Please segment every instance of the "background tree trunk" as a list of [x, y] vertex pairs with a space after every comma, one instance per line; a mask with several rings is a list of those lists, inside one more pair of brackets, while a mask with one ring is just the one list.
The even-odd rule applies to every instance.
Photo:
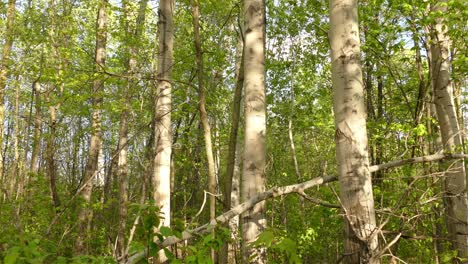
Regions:
[[[78, 254], [82, 254], [86, 252], [85, 240], [89, 232], [90, 223], [92, 216], [92, 210], [89, 206], [91, 199], [93, 184], [93, 179], [99, 172], [99, 153], [101, 149], [102, 139], [102, 109], [104, 82], [101, 76], [97, 76], [93, 83], [93, 90], [92, 106], [93, 110], [91, 124], [91, 134], [88, 161], [87, 162], [84, 176], [82, 180], [83, 189], [81, 194], [82, 198], [85, 203], [80, 209], [78, 216], [78, 234], [76, 239], [74, 251]], [[107, 19], [106, 8], [108, 4], [108, 0], [101, 0], [99, 3], [97, 16], [96, 31], [95, 62], [95, 72], [98, 73], [104, 69], [105, 65], [106, 52], [107, 32]]]
[[[206, 109], [206, 98], [204, 82], [203, 53], [199, 31], [199, 16], [200, 18], [199, 4], [198, 0], [191, 0], [194, 32], [194, 42], [196, 53], [196, 59], [198, 82], [199, 104], [200, 119], [203, 128], [206, 154], [208, 166], [208, 190], [211, 194], [209, 195], [210, 205], [210, 221], [216, 217], [216, 184], [215, 163], [213, 155], [213, 148], [211, 134], [211, 130]], [[212, 250], [212, 260], [216, 259]]]
[[[224, 187], [224, 212], [231, 210], [232, 200], [232, 196], [237, 197], [237, 201], [233, 204], [236, 205], [239, 203], [239, 179], [234, 179], [236, 164], [239, 158], [238, 155], [239, 148], [238, 147], [238, 135], [240, 115], [240, 111], [244, 78], [244, 62], [243, 64], [244, 56], [244, 49], [242, 33], [239, 31], [236, 50], [236, 83], [232, 108], [232, 120], [229, 138], [226, 172]], [[235, 262], [235, 258], [233, 258], [232, 250], [229, 250], [229, 243], [225, 243], [220, 254], [219, 263], [231, 263]], [[237, 232], [238, 224], [235, 220], [229, 222], [230, 233], [235, 235]], [[237, 171], [237, 176], [239, 176], [239, 171]], [[235, 237], [233, 237], [233, 238], [235, 242]]]
[[127, 1], [123, 1], [124, 9], [124, 23], [127, 42], [127, 51], [126, 70], [128, 77], [124, 86], [123, 96], [124, 102], [124, 107], [121, 112], [118, 145], [119, 149], [118, 160], [118, 168], [117, 170], [119, 182], [119, 221], [117, 243], [117, 256], [125, 256], [125, 240], [128, 200], [128, 174], [129, 172], [127, 159], [128, 153], [128, 140], [129, 120], [131, 105], [131, 97], [134, 87], [137, 85], [136, 76], [138, 68], [137, 63], [138, 48], [137, 41], [141, 36], [142, 29], [145, 21], [145, 13], [148, 0], [141, 0], [139, 6], [137, 16], [133, 24], [129, 4]]
[[13, 45], [13, 38], [14, 24], [16, 8], [16, 0], [8, 0], [8, 6], [6, 22], [6, 27], [4, 35], [5, 41], [3, 48], [2, 54], [2, 58], [0, 64], [0, 182], [4, 182], [4, 177], [3, 173], [5, 164], [4, 163], [3, 150], [5, 114], [5, 97], [6, 83], [9, 73], [10, 55], [11, 49]]
[[41, 143], [42, 121], [42, 94], [41, 96], [42, 90], [41, 85], [37, 79], [33, 84], [34, 98], [35, 98], [34, 103], [35, 108], [34, 121], [34, 127], [32, 147], [31, 160], [30, 167], [30, 171], [33, 175], [37, 176], [36, 174], [38, 173], [40, 165], [39, 162], [39, 158], [41, 151]]

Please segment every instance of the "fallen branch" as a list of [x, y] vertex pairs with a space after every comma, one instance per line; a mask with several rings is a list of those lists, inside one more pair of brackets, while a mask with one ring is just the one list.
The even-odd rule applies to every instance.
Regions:
[[[187, 230], [183, 232], [181, 238], [173, 236], [168, 237], [162, 242], [158, 243], [158, 247], [164, 248], [190, 238], [194, 236], [208, 233], [215, 229], [217, 225], [226, 223], [234, 217], [241, 214], [254, 207], [258, 203], [270, 198], [278, 197], [284, 195], [292, 193], [301, 193], [306, 189], [326, 183], [332, 182], [337, 180], [337, 176], [328, 176], [324, 177], [313, 178], [312, 180], [297, 184], [280, 187], [275, 187], [265, 192], [260, 193], [245, 202], [234, 207], [230, 210], [211, 221], [211, 222], [191, 230]], [[122, 263], [133, 264], [146, 256], [147, 251], [145, 250], [129, 257], [127, 261]]]
[[[177, 243], [191, 238], [196, 235], [200, 235], [208, 233], [215, 229], [217, 225], [224, 224], [236, 216], [241, 214], [254, 207], [258, 203], [268, 199], [277, 197], [293, 193], [297, 193], [300, 195], [304, 195], [304, 190], [327, 183], [333, 182], [338, 180], [338, 177], [334, 176], [327, 176], [323, 177], [318, 177], [302, 183], [279, 187], [275, 187], [265, 192], [259, 193], [250, 199], [226, 212], [216, 218], [210, 222], [197, 228], [190, 230], [183, 231], [181, 238], [173, 236], [168, 237], [163, 241], [156, 244], [161, 248], [164, 248]], [[451, 159], [468, 158], [468, 154], [444, 154], [440, 153], [426, 156], [394, 161], [383, 164], [370, 166], [369, 169], [372, 172], [397, 167], [408, 164], [437, 161], [445, 159]], [[143, 258], [147, 255], [147, 250], [136, 253], [129, 257], [127, 261], [122, 261], [121, 263], [131, 264], [135, 263]]]

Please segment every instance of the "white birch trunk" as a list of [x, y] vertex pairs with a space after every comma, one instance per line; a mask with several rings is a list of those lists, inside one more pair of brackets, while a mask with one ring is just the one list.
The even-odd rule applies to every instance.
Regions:
[[[170, 200], [170, 178], [172, 138], [170, 129], [171, 123], [171, 85], [170, 81], [173, 64], [173, 41], [174, 37], [173, 20], [173, 16], [175, 0], [161, 0], [159, 7], [159, 20], [158, 24], [159, 34], [159, 45], [157, 77], [157, 91], [160, 93], [156, 95], [155, 123], [154, 132], [155, 138], [154, 142], [156, 142], [153, 172], [153, 198], [157, 206], [159, 206], [162, 217], [161, 222], [161, 226], [170, 226], [171, 219], [170, 208], [171, 207]], [[158, 262], [164, 262], [167, 258], [162, 249], [158, 254]], [[155, 241], [160, 240], [155, 236]]]
[[[451, 69], [449, 52], [450, 48], [450, 40], [447, 34], [447, 28], [442, 18], [437, 18], [433, 32], [431, 49], [432, 63], [432, 78], [434, 93], [434, 98], [437, 117], [439, 123], [443, 147], [445, 151], [452, 153], [463, 154], [462, 135], [458, 121], [457, 112], [453, 95], [453, 87], [450, 79]], [[468, 258], [468, 200], [466, 186], [466, 174], [464, 160], [461, 159], [452, 164], [445, 174], [444, 188], [446, 212], [446, 222], [450, 240], [452, 241], [453, 248], [457, 250], [459, 257]], [[447, 12], [447, 0], [441, 0], [433, 7], [433, 11]], [[448, 168], [449, 164], [445, 163], [443, 167]]]
[[336, 133], [336, 154], [338, 165], [340, 188], [340, 198], [344, 210], [346, 230], [344, 263], [378, 263], [378, 260], [373, 259], [378, 249], [378, 244], [371, 176], [368, 158], [368, 144], [366, 126], [366, 108], [364, 96], [362, 73], [360, 61], [360, 44], [357, 11], [357, 0], [330, 0], [330, 30], [329, 35], [331, 48], [332, 78], [334, 97], [334, 106]]
[[[245, 108], [245, 130], [244, 153], [242, 188], [242, 198], [244, 202], [259, 193], [265, 191], [266, 136], [266, 107], [265, 84], [265, 4], [263, 0], [244, 0], [244, 6], [245, 28], [244, 68]], [[265, 207], [265, 203], [261, 202], [243, 214], [242, 219], [243, 243], [244, 241], [243, 255], [244, 261], [254, 263], [266, 263], [266, 250], [263, 248], [254, 248], [249, 245], [255, 241], [260, 233], [266, 228]]]

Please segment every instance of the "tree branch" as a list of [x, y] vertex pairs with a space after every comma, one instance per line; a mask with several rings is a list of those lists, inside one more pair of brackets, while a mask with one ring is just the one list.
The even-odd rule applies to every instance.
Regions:
[[437, 153], [439, 154], [435, 154], [426, 156], [412, 158], [408, 159], [392, 161], [390, 162], [378, 165], [374, 165], [369, 167], [370, 172], [375, 172], [380, 170], [392, 168], [402, 166], [408, 164], [420, 163], [425, 162], [430, 162], [439, 161], [445, 159], [457, 159], [468, 158], [468, 154], [461, 154], [441, 153]]

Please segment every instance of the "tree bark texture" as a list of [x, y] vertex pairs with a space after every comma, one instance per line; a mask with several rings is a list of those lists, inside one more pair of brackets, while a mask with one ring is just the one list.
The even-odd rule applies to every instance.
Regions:
[[379, 263], [371, 258], [377, 254], [378, 244], [372, 187], [368, 156], [368, 144], [366, 126], [366, 107], [364, 97], [362, 73], [360, 61], [360, 45], [357, 9], [357, 0], [330, 0], [330, 29], [329, 36], [331, 48], [332, 76], [336, 133], [336, 154], [338, 165], [340, 188], [340, 197], [344, 212], [345, 228], [346, 233], [344, 259], [345, 263]]
[[[244, 202], [257, 194], [265, 191], [266, 138], [266, 107], [265, 84], [265, 2], [262, 0], [244, 0], [245, 37], [244, 58], [245, 121], [244, 158], [243, 164], [242, 189], [242, 197]], [[242, 219], [243, 255], [244, 261], [255, 263], [266, 263], [266, 250], [263, 248], [254, 248], [249, 245], [255, 241], [260, 233], [266, 228], [265, 207], [265, 203], [261, 202], [243, 214]]]
[[[462, 137], [462, 131], [459, 126], [453, 93], [453, 89], [450, 77], [451, 72], [450, 57], [450, 40], [447, 34], [447, 27], [444, 23], [443, 18], [437, 18], [433, 30], [431, 50], [432, 62], [432, 78], [434, 93], [437, 118], [439, 123], [443, 146], [444, 150], [450, 153], [454, 153], [463, 154]], [[446, 169], [445, 174], [445, 180], [443, 184], [444, 190], [444, 200], [447, 214], [446, 221], [449, 237], [452, 242], [454, 249], [458, 250], [459, 257], [468, 258], [468, 203], [465, 165], [463, 160], [459, 160], [450, 166], [446, 163], [442, 165]], [[433, 7], [433, 11], [447, 12], [447, 1], [441, 0]]]
[[5, 112], [5, 98], [6, 82], [9, 74], [10, 62], [10, 57], [11, 49], [13, 45], [13, 38], [14, 24], [16, 8], [16, 0], [9, 0], [8, 3], [7, 17], [6, 19], [5, 40], [2, 52], [2, 57], [0, 63], [0, 182], [4, 181], [4, 177], [3, 172], [5, 164], [3, 164], [4, 159], [3, 154], [4, 134]]
[[[78, 233], [75, 244], [75, 253], [82, 254], [86, 252], [86, 237], [89, 231], [89, 227], [92, 215], [92, 211], [89, 205], [91, 199], [93, 184], [93, 179], [99, 172], [99, 168], [98, 164], [100, 151], [102, 142], [102, 107], [104, 88], [104, 81], [101, 76], [97, 76], [93, 83], [92, 92], [92, 109], [91, 134], [88, 158], [84, 176], [82, 180], [83, 188], [81, 195], [84, 203], [79, 210], [78, 219]], [[95, 63], [94, 72], [99, 73], [105, 66], [107, 35], [107, 16], [106, 11], [109, 0], [101, 0], [98, 7], [96, 27]]]
[[[171, 192], [170, 187], [170, 176], [172, 142], [171, 129], [171, 85], [170, 81], [173, 64], [173, 50], [174, 34], [173, 15], [175, 4], [175, 0], [161, 0], [159, 7], [159, 19], [158, 23], [159, 37], [159, 51], [158, 55], [157, 84], [156, 90], [158, 93], [156, 97], [155, 108], [155, 124], [154, 128], [155, 144], [155, 155], [153, 165], [153, 199], [155, 200], [156, 206], [160, 207], [161, 218], [161, 225], [166, 226], [170, 226], [171, 219], [170, 208], [171, 208], [170, 197]], [[162, 262], [167, 260], [163, 250], [158, 252], [158, 261]], [[155, 241], [160, 240], [155, 236]]]

